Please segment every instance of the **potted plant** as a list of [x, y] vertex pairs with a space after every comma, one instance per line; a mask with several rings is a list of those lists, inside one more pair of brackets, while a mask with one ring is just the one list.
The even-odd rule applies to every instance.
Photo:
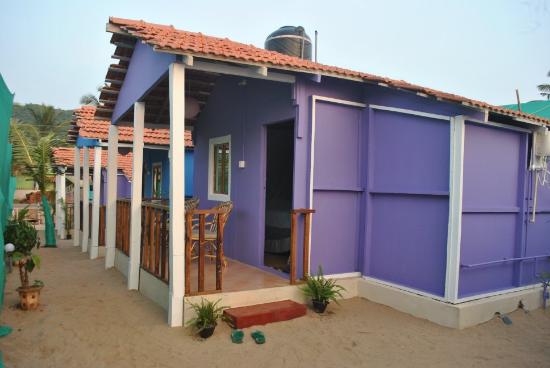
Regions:
[[64, 225], [66, 235], [66, 239], [70, 239], [72, 238], [70, 222], [67, 218], [69, 212], [68, 209], [68, 204], [62, 199], [64, 198], [60, 198], [58, 201], [64, 214], [65, 220], [63, 225]]
[[226, 320], [226, 318], [223, 314], [223, 312], [227, 307], [217, 305], [222, 300], [218, 300], [214, 302], [202, 298], [200, 303], [193, 303], [189, 304], [197, 315], [187, 323], [193, 327], [201, 337], [206, 339], [213, 334], [219, 319]]
[[317, 276], [308, 276], [306, 280], [306, 284], [301, 288], [302, 292], [312, 301], [313, 310], [317, 313], [323, 313], [331, 300], [338, 304], [337, 298], [342, 298], [342, 292], [346, 290], [343, 286], [336, 284], [336, 281], [332, 279], [326, 279], [323, 275], [323, 271], [321, 266], [319, 266]]
[[18, 215], [11, 218], [8, 222], [5, 229], [4, 238], [6, 243], [11, 243], [15, 246], [12, 254], [12, 258], [14, 265], [18, 266], [21, 283], [21, 285], [17, 290], [20, 296], [20, 307], [24, 310], [33, 310], [37, 308], [39, 304], [39, 298], [40, 292], [44, 285], [42, 281], [36, 279], [31, 285], [29, 281], [29, 274], [33, 272], [35, 268], [39, 268], [41, 261], [39, 256], [32, 253], [33, 249], [40, 247], [40, 241], [37, 230], [29, 223], [25, 219], [28, 209], [22, 209]]

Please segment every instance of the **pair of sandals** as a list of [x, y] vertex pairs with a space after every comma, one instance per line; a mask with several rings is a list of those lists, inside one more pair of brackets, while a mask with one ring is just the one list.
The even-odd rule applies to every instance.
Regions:
[[[241, 330], [233, 330], [231, 333], [231, 339], [233, 343], [240, 344], [243, 342], [244, 334], [245, 333]], [[258, 330], [251, 332], [251, 336], [253, 340], [254, 340], [256, 344], [264, 344], [266, 340], [265, 337], [264, 333]]]

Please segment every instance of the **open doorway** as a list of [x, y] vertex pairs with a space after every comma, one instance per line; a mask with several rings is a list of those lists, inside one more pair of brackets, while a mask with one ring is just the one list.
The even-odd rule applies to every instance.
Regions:
[[294, 139], [294, 120], [268, 125], [266, 131], [266, 186], [264, 260], [264, 265], [286, 273], [289, 273], [290, 237], [290, 212], [292, 208], [293, 190]]

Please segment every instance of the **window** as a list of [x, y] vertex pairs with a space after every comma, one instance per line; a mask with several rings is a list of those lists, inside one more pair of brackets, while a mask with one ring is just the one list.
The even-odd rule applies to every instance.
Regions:
[[160, 163], [154, 163], [152, 166], [152, 198], [157, 199], [161, 198], [162, 196], [162, 164]]
[[230, 199], [231, 166], [231, 149], [230, 136], [226, 136], [210, 139], [209, 146], [209, 200], [214, 200], [225, 201]]

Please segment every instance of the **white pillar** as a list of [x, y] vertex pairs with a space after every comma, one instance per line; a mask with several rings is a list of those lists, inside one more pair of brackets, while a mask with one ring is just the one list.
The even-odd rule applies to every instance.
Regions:
[[140, 258], [141, 236], [141, 216], [142, 194], [143, 149], [144, 145], [143, 138], [145, 110], [145, 104], [142, 102], [135, 102], [134, 107], [133, 146], [132, 186], [131, 189], [131, 209], [130, 232], [129, 257], [128, 280], [128, 289], [139, 289]]
[[83, 147], [83, 170], [82, 193], [82, 230], [82, 239], [81, 243], [82, 247], [82, 252], [87, 252], [88, 248], [89, 236], [89, 175], [89, 147]]
[[74, 219], [73, 226], [73, 246], [80, 246], [80, 220], [81, 222], [80, 213], [81, 187], [81, 179], [80, 156], [80, 149], [75, 146], [74, 176], [73, 203], [73, 215]]
[[65, 209], [66, 207], [66, 175], [65, 173], [67, 168], [63, 167], [59, 176], [59, 193], [60, 197], [58, 201], [60, 207], [59, 216], [59, 235], [60, 239], [66, 239], [66, 214], [61, 204], [65, 205]]
[[107, 181], [106, 223], [106, 236], [105, 243], [106, 248], [105, 259], [105, 265], [106, 269], [114, 267], [115, 258], [116, 226], [116, 211], [117, 189], [118, 180], [117, 176], [118, 168], [118, 126], [111, 124], [109, 128], [108, 147]]
[[91, 240], [90, 253], [90, 259], [96, 259], [99, 254], [99, 217], [100, 207], [101, 173], [102, 147], [94, 147], [94, 157], [93, 180], [93, 196]]
[[169, 239], [169, 268], [170, 272], [169, 285], [168, 324], [173, 327], [182, 326], [183, 322], [184, 294], [185, 254], [185, 171], [184, 163], [185, 151], [184, 139], [185, 133], [185, 68], [183, 64], [173, 63], [169, 69], [169, 91], [170, 113], [170, 208]]
[[58, 171], [56, 172], [55, 183], [55, 224], [56, 234], [59, 238], [60, 237], [61, 225], [60, 215], [62, 211], [62, 207], [60, 201], [61, 196], [60, 193], [60, 172]]
[[450, 128], [451, 133], [450, 144], [450, 165], [449, 196], [449, 212], [448, 229], [447, 252], [445, 289], [445, 299], [450, 302], [456, 302], [458, 298], [460, 262], [461, 229], [462, 211], [463, 177], [464, 147], [465, 121], [463, 116], [458, 116], [451, 119]]

